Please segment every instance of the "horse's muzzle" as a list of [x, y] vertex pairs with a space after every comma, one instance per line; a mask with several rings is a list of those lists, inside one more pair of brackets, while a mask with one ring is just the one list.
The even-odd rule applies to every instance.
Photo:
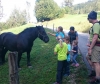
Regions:
[[49, 42], [49, 37], [47, 35], [44, 39], [45, 43]]

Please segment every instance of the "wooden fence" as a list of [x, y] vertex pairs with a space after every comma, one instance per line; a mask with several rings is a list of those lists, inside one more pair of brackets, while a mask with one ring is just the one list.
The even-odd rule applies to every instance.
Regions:
[[10, 52], [8, 56], [9, 68], [9, 81], [10, 83], [8, 84], [19, 84], [19, 80], [18, 69], [18, 64], [17, 66], [18, 62], [17, 64], [18, 57], [17, 52]]

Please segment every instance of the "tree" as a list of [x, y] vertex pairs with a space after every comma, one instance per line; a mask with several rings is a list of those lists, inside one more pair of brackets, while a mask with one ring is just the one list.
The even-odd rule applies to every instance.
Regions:
[[[36, 0], [35, 13], [36, 17], [38, 21], [43, 21], [55, 19], [55, 18], [60, 17], [64, 15], [64, 10], [62, 13], [62, 9], [56, 4], [58, 3], [56, 3], [52, 0]], [[60, 12], [59, 13], [59, 11], [60, 11]], [[61, 14], [61, 15], [60, 16], [60, 14]]]
[[13, 27], [22, 25], [26, 24], [27, 21], [26, 16], [27, 14], [25, 10], [23, 11], [17, 10], [19, 9], [14, 9], [11, 15], [7, 21], [6, 23], [7, 23], [9, 27]]
[[75, 0], [64, 0], [64, 4], [65, 12], [66, 14], [71, 13], [72, 13], [73, 7], [73, 1]]
[[30, 2], [26, 1], [27, 7], [27, 20], [29, 24], [30, 20], [30, 12], [29, 14], [30, 6], [31, 6]]
[[65, 11], [65, 15], [66, 14], [70, 13], [71, 10], [72, 9], [66, 6], [65, 8], [64, 6]]
[[74, 11], [76, 12], [80, 11], [80, 13], [88, 13], [93, 10], [95, 11], [99, 11], [100, 9], [100, 0], [88, 0], [88, 2], [79, 4], [74, 6]]
[[70, 7], [71, 7], [74, 0], [64, 0], [65, 6]]

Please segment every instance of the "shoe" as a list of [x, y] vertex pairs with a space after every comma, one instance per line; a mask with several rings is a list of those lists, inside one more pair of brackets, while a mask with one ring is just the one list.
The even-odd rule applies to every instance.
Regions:
[[93, 77], [89, 80], [89, 83], [96, 81], [96, 79], [97, 78]]
[[56, 82], [54, 83], [52, 84], [60, 84]]
[[78, 62], [76, 65], [75, 63], [75, 67], [78, 67], [79, 66]]
[[99, 80], [94, 77], [95, 78], [93, 78], [88, 82], [91, 84], [100, 84], [100, 80]]
[[96, 75], [96, 74], [94, 70], [92, 70], [90, 74], [88, 76], [89, 78], [97, 76]]

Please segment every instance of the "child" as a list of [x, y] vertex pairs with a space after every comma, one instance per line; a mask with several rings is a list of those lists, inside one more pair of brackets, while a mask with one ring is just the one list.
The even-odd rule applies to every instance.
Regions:
[[69, 37], [65, 37], [64, 40], [64, 41], [67, 45], [68, 49], [67, 60], [67, 67], [65, 73], [64, 77], [65, 76], [69, 76], [70, 74], [70, 52], [71, 50], [70, 39]]
[[77, 61], [76, 60], [76, 59], [78, 55], [78, 44], [77, 46], [78, 43], [75, 39], [72, 44], [73, 48], [72, 50], [73, 54], [73, 62], [72, 66], [74, 66], [78, 67], [79, 65]]
[[63, 73], [64, 69], [65, 71], [67, 66], [66, 55], [68, 51], [67, 48], [66, 43], [64, 43], [60, 38], [59, 41], [60, 43], [57, 44], [54, 49], [54, 54], [56, 55], [57, 54], [58, 55], [57, 59], [58, 57], [57, 67], [57, 71], [56, 82], [53, 84], [62, 84]]
[[56, 36], [56, 39], [59, 40], [59, 38], [57, 37], [61, 36], [62, 40], [65, 36], [65, 35], [63, 31], [63, 28], [60, 26], [59, 26], [56, 34], [53, 34], [49, 32], [47, 33], [53, 36]]

